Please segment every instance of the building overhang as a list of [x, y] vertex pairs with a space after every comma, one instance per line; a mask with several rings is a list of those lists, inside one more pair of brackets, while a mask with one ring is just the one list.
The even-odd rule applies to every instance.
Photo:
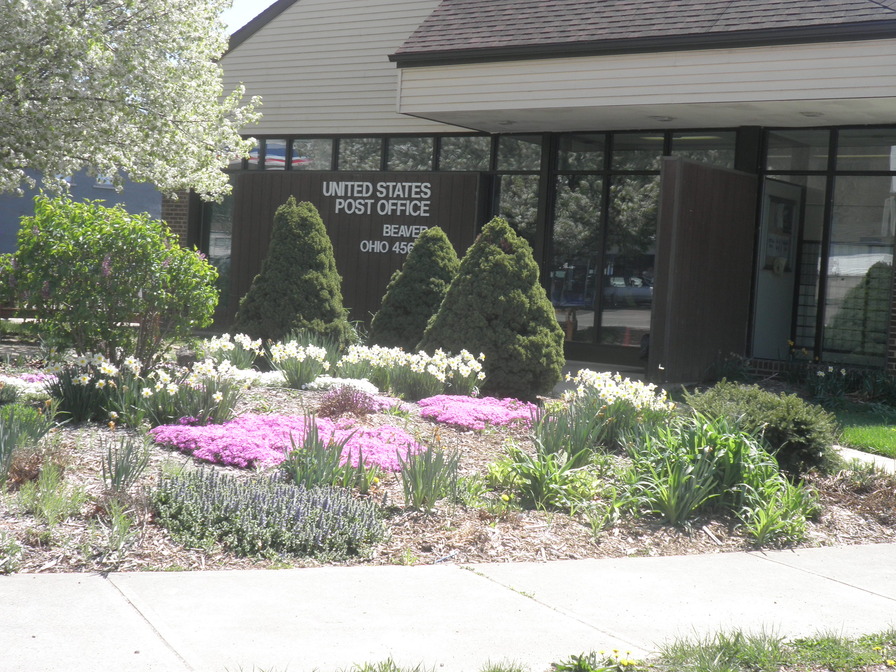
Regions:
[[747, 125], [786, 126], [896, 124], [896, 37], [872, 40], [779, 45], [685, 51], [577, 56], [558, 58], [446, 64], [399, 69], [398, 109], [401, 113], [466, 128], [493, 133], [678, 128], [721, 128]]

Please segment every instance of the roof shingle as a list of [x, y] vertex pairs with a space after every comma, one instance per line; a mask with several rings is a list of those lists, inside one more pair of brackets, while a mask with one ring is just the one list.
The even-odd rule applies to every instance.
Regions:
[[396, 52], [396, 60], [411, 56], [496, 50], [531, 47], [571, 47], [586, 44], [619, 44], [627, 41], [651, 39], [685, 39], [690, 36], [717, 36], [723, 39], [726, 35], [821, 28], [869, 27], [886, 22], [896, 23], [896, 0], [443, 0], [440, 4]]

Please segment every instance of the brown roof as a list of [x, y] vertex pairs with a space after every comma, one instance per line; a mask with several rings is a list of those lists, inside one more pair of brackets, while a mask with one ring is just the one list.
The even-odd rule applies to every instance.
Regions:
[[586, 51], [644, 51], [652, 49], [719, 46], [736, 44], [811, 41], [822, 39], [863, 39], [896, 34], [896, 0], [443, 0], [440, 4], [406, 41], [392, 58], [402, 64], [411, 65], [434, 60], [464, 60], [469, 58], [536, 57], [540, 55], [569, 55]]

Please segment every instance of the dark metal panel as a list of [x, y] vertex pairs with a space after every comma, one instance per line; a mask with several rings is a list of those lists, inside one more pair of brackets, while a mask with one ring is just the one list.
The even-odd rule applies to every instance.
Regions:
[[480, 224], [484, 183], [479, 173], [427, 173], [259, 171], [241, 174], [237, 181], [234, 206], [232, 268], [232, 304], [234, 308], [227, 317], [231, 320], [240, 297], [245, 294], [267, 255], [274, 213], [291, 195], [300, 201], [309, 201], [319, 210], [333, 245], [337, 268], [342, 277], [343, 299], [352, 319], [368, 322], [377, 310], [393, 272], [401, 267], [414, 240], [425, 227], [441, 226], [461, 256], [472, 243]]
[[660, 211], [657, 238], [657, 275], [652, 323], [648, 375], [659, 382], [688, 382], [700, 380], [713, 360], [721, 354], [746, 352], [751, 286], [757, 181], [756, 176], [668, 157], [663, 163]]

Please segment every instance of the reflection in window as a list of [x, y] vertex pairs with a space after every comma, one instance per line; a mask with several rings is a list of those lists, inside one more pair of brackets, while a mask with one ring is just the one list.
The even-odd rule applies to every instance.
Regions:
[[370, 171], [380, 171], [382, 151], [382, 138], [342, 138], [339, 143], [339, 157], [338, 166], [339, 170]]
[[260, 144], [251, 149], [249, 153], [248, 160], [248, 169], [260, 169], [260, 156], [262, 152], [261, 145], [264, 141], [259, 141]]
[[491, 138], [486, 136], [446, 136], [441, 139], [441, 145], [439, 161], [439, 169], [447, 171], [484, 171], [489, 169], [491, 146]]
[[735, 147], [736, 132], [714, 132], [697, 132], [673, 133], [671, 155], [726, 168], [734, 169]]
[[829, 147], [829, 132], [825, 130], [785, 130], [770, 131], [767, 135], [767, 155], [766, 164], [768, 170], [779, 171], [822, 171], [827, 170]]
[[830, 250], [825, 301], [823, 359], [831, 362], [876, 365], [885, 364], [891, 297], [894, 236], [896, 232], [896, 190], [891, 177], [852, 177], [838, 176], [835, 183]]
[[557, 317], [566, 335], [566, 340], [593, 342], [595, 338], [594, 309], [596, 290], [601, 273], [598, 267], [599, 240], [603, 178], [595, 175], [565, 175], [557, 177], [556, 190], [556, 202], [552, 243], [552, 254], [549, 292], [551, 300], [555, 306]]
[[388, 140], [387, 149], [387, 170], [394, 171], [432, 171], [433, 145], [433, 137], [393, 137]]
[[837, 164], [837, 171], [896, 171], [896, 129], [857, 129], [840, 131], [838, 139]]
[[560, 137], [558, 152], [558, 170], [565, 170], [588, 171], [602, 170], [604, 166], [604, 157], [606, 149], [606, 143], [604, 134], [567, 134]]
[[664, 134], [626, 133], [614, 133], [613, 138], [612, 169], [617, 170], [627, 171], [644, 170], [659, 170], [664, 147]]
[[539, 175], [504, 175], [499, 177], [499, 208], [498, 215], [506, 220], [514, 230], [534, 247], [535, 232], [538, 203], [538, 193]]
[[509, 171], [539, 171], [541, 166], [542, 140], [542, 135], [521, 135], [517, 136], [503, 136], [499, 137], [498, 156], [498, 169]]
[[632, 347], [642, 347], [642, 341], [649, 332], [653, 294], [657, 210], [660, 179], [658, 175], [645, 176], [614, 176], [610, 191], [609, 218], [604, 259], [602, 290], [601, 342]]
[[205, 204], [203, 212], [205, 220], [205, 228], [209, 231], [208, 252], [208, 260], [218, 271], [218, 278], [216, 284], [219, 294], [218, 308], [227, 308], [230, 297], [231, 248], [232, 235], [233, 193], [225, 196], [220, 203], [210, 202]]
[[328, 170], [332, 169], [333, 145], [333, 140], [329, 138], [318, 138], [314, 139], [293, 139], [292, 144], [291, 167], [294, 170]]
[[284, 170], [286, 166], [286, 151], [287, 143], [285, 139], [269, 139], [265, 141], [264, 170]]

